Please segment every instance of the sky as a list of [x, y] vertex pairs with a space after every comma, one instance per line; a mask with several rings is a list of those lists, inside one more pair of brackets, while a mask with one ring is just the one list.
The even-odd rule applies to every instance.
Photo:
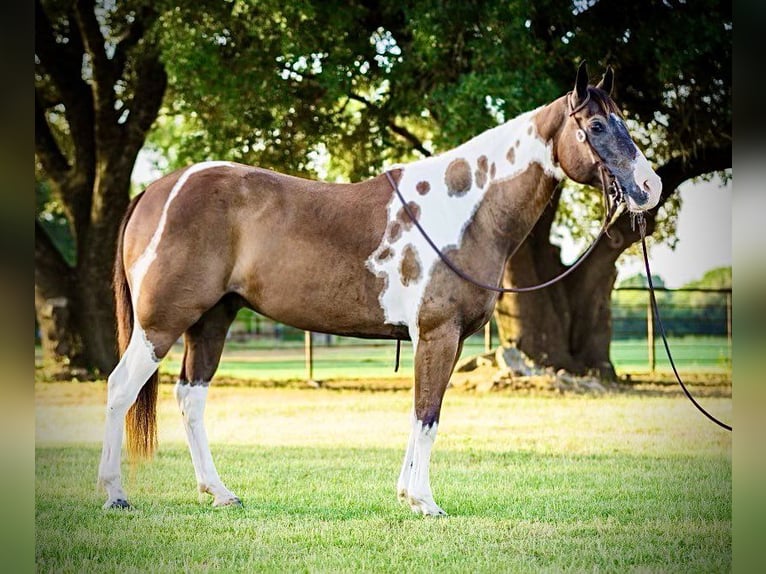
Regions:
[[[679, 215], [677, 228], [678, 242], [674, 251], [664, 244], [655, 244], [650, 247], [650, 266], [653, 275], [661, 275], [667, 287], [674, 288], [681, 287], [690, 281], [701, 278], [709, 269], [732, 265], [732, 182], [722, 186], [720, 180], [716, 178], [709, 182], [687, 182], [678, 189], [682, 199], [682, 207]], [[144, 186], [163, 174], [154, 168], [153, 161], [157, 157], [142, 150], [138, 157], [132, 179], [137, 185]], [[638, 257], [623, 254], [618, 263], [618, 281], [635, 274], [644, 272], [643, 261]], [[562, 258], [566, 261], [572, 261], [582, 248], [566, 241], [562, 246]]]
[[[679, 239], [674, 251], [665, 244], [656, 244], [650, 247], [649, 257], [652, 274], [662, 276], [667, 287], [678, 288], [691, 281], [701, 278], [705, 272], [713, 268], [732, 265], [732, 186], [731, 179], [724, 187], [717, 178], [709, 182], [687, 182], [678, 189], [682, 200], [676, 233]], [[644, 271], [643, 261], [638, 257], [623, 256], [618, 262], [618, 281], [624, 278]]]

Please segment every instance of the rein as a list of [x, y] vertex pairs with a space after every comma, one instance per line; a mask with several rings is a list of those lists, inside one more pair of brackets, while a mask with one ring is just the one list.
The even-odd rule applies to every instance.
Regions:
[[[579, 143], [587, 143], [592, 160], [599, 170], [605, 204], [608, 208], [600, 231], [588, 249], [566, 270], [554, 278], [534, 286], [505, 288], [484, 283], [475, 279], [454, 264], [436, 245], [422, 226], [410, 208], [390, 172], [386, 170], [385, 175], [400, 201], [405, 212], [427, 242], [449, 269], [462, 279], [480, 288], [499, 293], [520, 293], [541, 290], [554, 284], [572, 273], [591, 253], [603, 235], [607, 233], [607, 227], [623, 199], [622, 191], [616, 181], [610, 183], [609, 179], [611, 175], [598, 154], [587, 140], [587, 136], [575, 114], [586, 106], [590, 98], [590, 92], [577, 107], [571, 105], [570, 92], [567, 96], [567, 102], [570, 109], [568, 116], [574, 119], [578, 127], [576, 138]], [[687, 397], [697, 409], [711, 421], [726, 430], [732, 431], [732, 427], [724, 423], [705, 410], [694, 398], [684, 384], [674, 363], [660, 315], [650, 271], [647, 248], [645, 239], [646, 223], [642, 214], [638, 213], [633, 220], [639, 225], [643, 256], [650, 294], [651, 303], [669, 361], [677, 381]], [[395, 370], [398, 372], [401, 340], [397, 339]]]
[[640, 233], [645, 269], [650, 291], [650, 296], [652, 307], [669, 361], [676, 379], [686, 396], [699, 411], [711, 421], [726, 430], [732, 431], [732, 426], [725, 424], [705, 410], [694, 398], [688, 390], [682, 380], [675, 365], [669, 346], [664, 326], [660, 316], [650, 269], [649, 264], [647, 247], [645, 238], [646, 224], [642, 214], [638, 214], [636, 218]]
[[[603, 223], [601, 229], [587, 250], [580, 255], [575, 262], [560, 274], [540, 284], [526, 287], [510, 287], [506, 288], [482, 282], [474, 278], [461, 269], [442, 252], [419, 222], [404, 198], [396, 182], [390, 172], [386, 170], [385, 174], [391, 186], [397, 195], [407, 215], [426, 241], [447, 267], [460, 278], [482, 289], [499, 293], [522, 293], [540, 290], [548, 287], [560, 281], [576, 270], [595, 248], [602, 236], [606, 234], [609, 223], [616, 212], [622, 199], [622, 192], [616, 183], [610, 183], [610, 173], [588, 141], [585, 132], [580, 126], [579, 120], [574, 114], [585, 106], [590, 98], [590, 93], [577, 107], [573, 107], [567, 94], [567, 101], [570, 108], [569, 117], [573, 117], [578, 126], [578, 130], [576, 136], [579, 143], [587, 143], [592, 160], [599, 170], [606, 209]], [[608, 200], [612, 194], [612, 201]]]
[[[510, 287], [506, 288], [482, 282], [474, 278], [461, 269], [443, 253], [426, 232], [410, 208], [390, 173], [386, 170], [385, 174], [390, 184], [397, 195], [406, 213], [426, 241], [448, 268], [460, 278], [480, 288], [499, 293], [518, 293], [529, 292], [544, 289], [558, 282], [573, 272], [588, 256], [595, 248], [600, 238], [606, 233], [608, 224], [618, 207], [618, 203], [614, 201], [604, 219], [604, 223], [600, 231], [590, 246], [572, 265], [559, 275], [538, 285], [523, 287]], [[604, 188], [605, 200], [608, 204], [606, 188]]]

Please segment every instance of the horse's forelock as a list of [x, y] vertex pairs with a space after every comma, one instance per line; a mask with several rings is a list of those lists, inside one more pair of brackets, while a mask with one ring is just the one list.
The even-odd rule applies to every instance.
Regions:
[[622, 117], [622, 112], [607, 92], [600, 88], [589, 85], [588, 89], [590, 93], [591, 99], [593, 101], [598, 105], [602, 113], [607, 117], [610, 113], [614, 113], [621, 117]]

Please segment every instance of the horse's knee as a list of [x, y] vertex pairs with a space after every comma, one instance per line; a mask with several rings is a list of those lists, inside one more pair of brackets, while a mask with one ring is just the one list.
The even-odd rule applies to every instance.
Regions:
[[192, 425], [202, 423], [207, 396], [208, 385], [193, 385], [183, 381], [179, 381], [176, 385], [175, 390], [176, 400], [182, 415], [187, 422]]

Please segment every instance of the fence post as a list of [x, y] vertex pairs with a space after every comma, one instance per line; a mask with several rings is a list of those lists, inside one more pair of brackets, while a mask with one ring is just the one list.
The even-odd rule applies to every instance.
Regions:
[[654, 372], [656, 368], [655, 350], [654, 327], [654, 311], [651, 300], [651, 292], [648, 292], [647, 315], [647, 335], [648, 357], [650, 372]]
[[313, 381], [313, 344], [312, 335], [311, 331], [305, 331], [304, 334], [305, 360], [307, 381]]
[[485, 353], [490, 353], [492, 350], [492, 344], [491, 323], [491, 319], [485, 324], [484, 331], [484, 343]]

